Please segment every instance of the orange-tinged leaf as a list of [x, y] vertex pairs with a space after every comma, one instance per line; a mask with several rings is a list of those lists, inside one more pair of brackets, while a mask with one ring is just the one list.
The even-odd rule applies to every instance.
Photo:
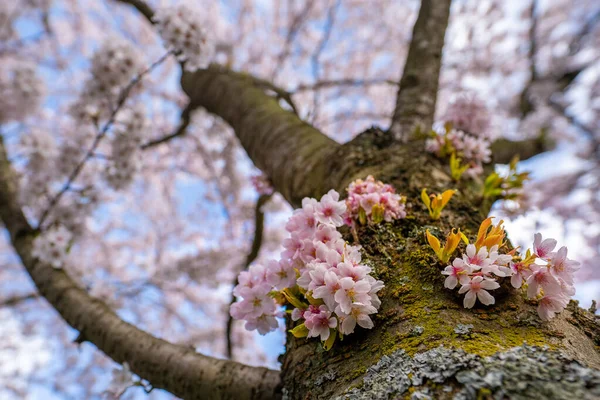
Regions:
[[475, 244], [477, 249], [479, 249], [483, 243], [485, 239], [488, 229], [492, 223], [492, 218], [494, 217], [487, 217], [481, 224], [478, 232], [477, 239]]
[[442, 208], [446, 206], [446, 205], [452, 197], [456, 191], [454, 190], [446, 190], [441, 196], [441, 206]]
[[483, 246], [490, 248], [494, 246], [494, 245], [498, 245], [499, 248], [501, 243], [502, 243], [503, 235], [489, 235], [483, 242]]
[[444, 248], [444, 253], [448, 256], [450, 256], [456, 249], [460, 241], [460, 235], [459, 233], [455, 233], [453, 228], [453, 230], [448, 234], [447, 239]]
[[426, 191], [426, 189], [423, 189], [421, 193], [421, 199], [428, 209], [430, 209], [431, 201]]
[[426, 231], [426, 236], [429, 244], [432, 248], [436, 254], [438, 254], [440, 250], [441, 246], [440, 241], [434, 236], [430, 234], [429, 230]]

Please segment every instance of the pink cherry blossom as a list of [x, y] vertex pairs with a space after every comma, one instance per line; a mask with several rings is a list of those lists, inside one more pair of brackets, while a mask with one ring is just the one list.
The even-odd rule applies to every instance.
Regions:
[[[302, 208], [293, 213], [286, 225], [289, 236], [283, 240], [283, 250], [279, 261], [269, 261], [267, 268], [254, 263], [247, 271], [240, 272], [234, 293], [239, 300], [231, 306], [230, 313], [233, 318], [246, 321], [246, 329], [255, 329], [264, 334], [277, 328], [276, 317], [280, 315], [280, 309], [274, 299], [285, 298], [295, 305], [291, 312], [292, 321], [303, 321], [309, 332], [307, 337], [318, 337], [326, 341], [332, 332], [346, 334], [353, 332], [356, 325], [370, 329], [374, 324], [368, 315], [376, 312], [381, 303], [377, 294], [384, 286], [382, 282], [369, 275], [371, 268], [361, 263], [360, 247], [347, 244], [336, 227], [341, 225], [342, 214], [346, 211], [346, 204], [339, 201], [339, 193], [330, 190], [319, 202], [313, 199], [303, 199]], [[360, 192], [375, 194], [384, 200], [384, 204], [393, 203], [396, 199], [391, 186], [376, 182], [370, 177]], [[316, 301], [325, 303], [318, 306], [307, 303]], [[344, 328], [338, 326], [338, 320], [344, 322]], [[276, 292], [286, 290], [278, 296]], [[294, 300], [289, 297], [300, 296]], [[389, 209], [395, 213], [399, 210]]]
[[483, 305], [491, 305], [495, 303], [495, 298], [486, 290], [491, 290], [499, 288], [500, 286], [496, 281], [480, 276], [475, 276], [470, 281], [470, 282], [462, 286], [459, 290], [459, 294], [466, 293], [464, 300], [464, 308], [473, 308], [477, 298]]
[[550, 294], [543, 297], [539, 300], [538, 310], [537, 308], [538, 314], [542, 320], [547, 321], [553, 318], [556, 313], [560, 313], [563, 309], [564, 310], [569, 302], [569, 298], [561, 294]]
[[397, 194], [392, 186], [375, 180], [372, 176], [368, 176], [364, 181], [359, 179], [351, 183], [348, 189], [348, 196], [346, 200], [347, 211], [343, 218], [346, 225], [352, 226], [359, 217], [362, 209], [365, 214], [369, 223], [373, 222], [372, 216], [373, 207], [378, 206], [379, 212], [383, 211], [383, 220], [389, 222], [395, 219], [406, 218], [405, 206], [402, 197]]
[[449, 289], [454, 289], [459, 282], [464, 285], [469, 283], [470, 279], [468, 274], [471, 272], [471, 268], [460, 258], [455, 258], [452, 264], [447, 266], [442, 273], [443, 275], [447, 275], [449, 276], [445, 279], [444, 286]]
[[320, 336], [321, 341], [324, 341], [328, 339], [330, 335], [330, 328], [334, 328], [337, 327], [337, 319], [331, 316], [332, 313], [323, 305], [316, 309], [312, 305], [309, 310], [304, 313], [305, 325], [309, 329], [308, 337], [315, 337]]
[[289, 262], [283, 259], [279, 261], [271, 260], [268, 264], [266, 275], [266, 282], [274, 287], [279, 290], [286, 288], [291, 287], [295, 284], [296, 280], [296, 274], [293, 268]]
[[332, 225], [336, 227], [343, 225], [343, 215], [346, 210], [346, 206], [344, 202], [339, 200], [339, 194], [333, 190], [330, 190], [327, 194], [322, 197], [320, 202], [315, 208], [315, 217], [320, 223]]
[[536, 233], [534, 236], [533, 250], [535, 255], [542, 259], [546, 259], [552, 256], [552, 252], [557, 244], [557, 240], [550, 238], [548, 238], [542, 241], [542, 237], [541, 233]]
[[339, 280], [341, 288], [336, 292], [334, 297], [336, 302], [339, 303], [340, 308], [343, 312], [350, 313], [353, 303], [369, 304], [370, 300], [369, 293], [371, 289], [371, 285], [366, 281], [355, 282], [352, 278], [346, 277]]
[[322, 299], [325, 303], [329, 309], [335, 309], [335, 305], [336, 301], [334, 298], [336, 292], [342, 288], [341, 285], [339, 276], [333, 271], [329, 270], [330, 271], [325, 272], [324, 279], [324, 285], [318, 287], [313, 290], [313, 297], [318, 299]]
[[336, 309], [336, 313], [341, 321], [340, 326], [340, 331], [346, 335], [353, 333], [357, 324], [366, 329], [371, 329], [374, 325], [369, 315], [377, 312], [377, 310], [374, 306], [357, 303], [353, 303], [348, 312], [344, 312], [339, 305]]
[[562, 289], [558, 281], [550, 272], [546, 266], [531, 265], [531, 269], [532, 273], [526, 281], [528, 286], [527, 291], [528, 297], [533, 298], [537, 296], [542, 288], [545, 295], [560, 293]]
[[566, 282], [567, 284], [572, 285], [574, 281], [574, 274], [579, 268], [580, 263], [567, 258], [567, 248], [563, 246], [557, 252], [553, 254], [549, 260], [548, 266], [550, 270], [555, 276], [560, 278]]

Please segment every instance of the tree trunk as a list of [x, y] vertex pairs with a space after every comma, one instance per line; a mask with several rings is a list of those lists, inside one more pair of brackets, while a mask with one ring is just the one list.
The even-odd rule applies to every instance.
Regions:
[[[407, 196], [408, 218], [375, 226], [362, 227], [357, 231], [365, 262], [386, 285], [381, 294], [382, 305], [376, 317], [373, 330], [360, 330], [338, 342], [327, 353], [316, 340], [297, 339], [288, 334], [285, 354], [282, 359], [282, 376], [285, 399], [306, 399], [344, 398], [353, 399], [426, 398], [501, 399], [505, 398], [560, 399], [600, 399], [600, 371], [591, 369], [600, 367], [600, 332], [598, 322], [592, 314], [577, 307], [575, 303], [549, 323], [543, 323], [537, 315], [536, 308], [518, 291], [505, 286], [495, 292], [497, 303], [491, 307], [479, 306], [471, 310], [462, 308], [462, 299], [456, 292], [444, 289], [441, 268], [425, 239], [426, 229], [441, 238], [453, 228], [459, 228], [472, 239], [489, 210], [483, 208], [474, 185], [463, 179], [457, 184], [451, 181], [447, 165], [424, 151], [424, 142], [417, 141], [401, 146], [387, 147], [390, 136], [376, 129], [371, 129], [340, 148], [328, 167], [331, 172], [327, 186], [342, 191], [351, 180], [371, 174], [384, 182], [393, 184], [398, 192]], [[419, 198], [424, 187], [431, 193], [453, 188], [458, 190], [438, 221], [432, 221]], [[352, 243], [351, 234], [345, 238]]]
[[[306, 196], [318, 197], [332, 187], [342, 192], [352, 180], [370, 175], [391, 185], [408, 198], [408, 217], [392, 223], [360, 227], [358, 234], [364, 261], [386, 285], [380, 294], [382, 302], [372, 330], [359, 329], [326, 352], [317, 340], [296, 339], [288, 334], [286, 354], [282, 357], [281, 388], [275, 371], [246, 366], [197, 354], [194, 350], [159, 340], [123, 321], [107, 307], [76, 286], [66, 273], [34, 260], [30, 250], [36, 231], [30, 226], [18, 201], [17, 179], [0, 139], [0, 216], [29, 274], [41, 293], [72, 327], [80, 331], [81, 340], [89, 340], [117, 362], [128, 362], [134, 372], [154, 385], [188, 399], [256, 399], [277, 398], [302, 399], [348, 398], [353, 399], [427, 398], [438, 399], [600, 399], [600, 365], [600, 330], [597, 318], [573, 303], [550, 323], [541, 323], [533, 304], [507, 285], [495, 292], [497, 303], [493, 306], [464, 309], [459, 295], [444, 288], [441, 268], [424, 238], [427, 229], [439, 238], [457, 227], [472, 239], [489, 211], [478, 194], [481, 185], [465, 179], [456, 184], [450, 179], [447, 163], [425, 152], [423, 141], [416, 140], [400, 145], [398, 139], [409, 140], [411, 128], [416, 125], [432, 126], [443, 42], [451, 1], [423, 1], [400, 88], [390, 133], [372, 128], [345, 145], [338, 144], [278, 105], [289, 94], [262, 80], [219, 67], [182, 74], [182, 88], [190, 99], [190, 110], [200, 106], [224, 119], [232, 126], [251, 159], [271, 179], [276, 190], [295, 206]], [[431, 220], [419, 197], [423, 187], [431, 192], [459, 189], [437, 222]], [[142, 0], [120, 0], [137, 8], [152, 23], [153, 10]], [[540, 143], [532, 141], [526, 149], [511, 145], [508, 152], [537, 152]], [[509, 154], [496, 153], [496, 162]], [[346, 241], [354, 241], [346, 231]]]

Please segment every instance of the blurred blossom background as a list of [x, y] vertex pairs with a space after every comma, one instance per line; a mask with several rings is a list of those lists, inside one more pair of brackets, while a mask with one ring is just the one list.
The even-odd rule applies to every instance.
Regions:
[[[263, 242], [255, 262], [264, 263], [279, 254], [291, 208], [277, 192], [257, 204], [259, 193], [269, 191], [227, 123], [201, 109], [192, 111], [184, 135], [150, 146], [141, 146], [178, 131], [188, 101], [179, 84], [180, 66], [165, 37], [175, 28], [164, 21], [161, 33], [128, 4], [113, 0], [5, 0], [0, 3], [0, 129], [11, 161], [20, 174], [21, 200], [31, 221], [61, 221], [76, 239], [65, 269], [94, 296], [103, 300], [125, 320], [157, 336], [217, 357], [227, 356], [226, 330], [233, 284], [249, 253], [255, 234], [255, 209], [265, 214]], [[491, 215], [504, 219], [513, 244], [529, 248], [535, 231], [557, 239], [582, 266], [576, 278], [577, 298], [585, 309], [600, 296], [600, 2], [591, 0], [454, 0], [446, 36], [437, 111], [439, 119], [452, 112], [451, 104], [467, 100], [490, 120], [490, 136], [513, 139], [537, 138], [553, 145], [551, 150], [519, 163], [518, 170], [531, 172], [518, 201], [496, 202]], [[185, 4], [211, 49], [194, 59], [199, 63], [215, 62], [259, 76], [284, 89], [301, 118], [342, 143], [374, 124], [387, 128], [419, 3], [415, 0], [214, 0], [174, 1], [150, 0], [154, 10]], [[37, 293], [3, 231], [0, 256], [0, 399], [82, 399], [109, 398], [112, 370], [120, 367], [88, 343], [74, 344], [77, 335]], [[242, 322], [233, 321], [232, 358], [248, 364], [278, 368], [277, 356], [283, 351], [284, 329], [263, 337], [245, 330]], [[139, 80], [124, 100], [125, 109], [108, 128], [102, 124], [112, 112], [107, 99], [120, 100], [113, 87], [127, 87], [132, 79]], [[49, 207], [103, 128], [107, 139], [100, 142], [58, 202]], [[173, 397], [157, 389], [147, 394], [141, 386], [127, 389], [123, 399], [165, 399]], [[136, 132], [123, 140], [122, 132]]]

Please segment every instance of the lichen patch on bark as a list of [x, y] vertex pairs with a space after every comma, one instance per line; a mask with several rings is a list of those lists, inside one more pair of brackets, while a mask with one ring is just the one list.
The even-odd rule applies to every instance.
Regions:
[[600, 371], [586, 367], [560, 353], [546, 348], [524, 345], [487, 357], [480, 357], [461, 350], [438, 347], [411, 357], [403, 350], [399, 350], [387, 356], [383, 356], [378, 363], [369, 368], [360, 386], [351, 389], [335, 398], [339, 400], [373, 400], [397, 398], [401, 397], [413, 399], [454, 399], [458, 400], [499, 399], [531, 399], [564, 400], [573, 399], [590, 400], [600, 398]]

